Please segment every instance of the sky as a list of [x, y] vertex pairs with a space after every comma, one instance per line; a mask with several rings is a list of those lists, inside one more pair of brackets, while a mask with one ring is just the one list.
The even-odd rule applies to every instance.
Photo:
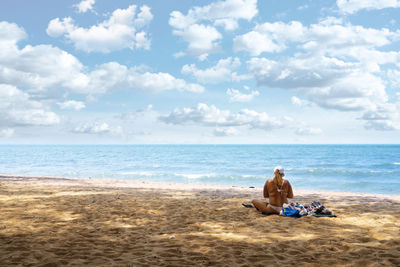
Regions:
[[151, 0], [131, 1], [82, 0], [59, 1], [49, 0], [1, 0], [0, 5], [0, 144], [400, 144], [400, 0], [289, 0], [285, 1], [271, 0], [171, 0], [167, 1]]

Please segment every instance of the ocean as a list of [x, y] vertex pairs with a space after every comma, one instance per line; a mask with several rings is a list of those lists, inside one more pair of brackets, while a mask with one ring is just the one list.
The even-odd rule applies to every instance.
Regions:
[[295, 189], [393, 194], [400, 195], [400, 145], [0, 145], [0, 173], [71, 177], [125, 179], [168, 182], [212, 184], [235, 186], [262, 187], [266, 179], [273, 177], [273, 166], [280, 165], [285, 168], [286, 177]]

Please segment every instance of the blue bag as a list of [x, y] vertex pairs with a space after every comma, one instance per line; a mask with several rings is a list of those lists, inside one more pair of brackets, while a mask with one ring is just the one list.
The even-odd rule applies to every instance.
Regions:
[[288, 208], [283, 208], [282, 211], [282, 216], [300, 217], [301, 217], [300, 212], [299, 210], [296, 210]]

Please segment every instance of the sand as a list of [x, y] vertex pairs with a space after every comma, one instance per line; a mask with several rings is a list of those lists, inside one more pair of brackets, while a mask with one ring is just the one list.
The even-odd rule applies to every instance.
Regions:
[[262, 188], [252, 188], [129, 181], [0, 175], [0, 266], [7, 266], [171, 266], [400, 266], [400, 196], [304, 191], [294, 190], [296, 201], [304, 204], [316, 199], [335, 212], [338, 218], [317, 218], [308, 216], [297, 219], [279, 216], [263, 216], [253, 208], [245, 208], [240, 204], [261, 197]]

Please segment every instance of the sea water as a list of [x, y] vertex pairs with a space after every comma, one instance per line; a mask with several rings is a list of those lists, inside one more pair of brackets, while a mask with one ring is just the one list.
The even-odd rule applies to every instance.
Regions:
[[234, 186], [248, 186], [262, 187], [267, 179], [272, 177], [274, 165], [282, 165], [285, 169], [286, 177], [295, 189], [301, 189], [391, 194], [400, 194], [400, 145], [1, 145], [0, 150], [0, 174], [20, 174], [69, 177], [125, 179], [170, 182], [216, 184]]

